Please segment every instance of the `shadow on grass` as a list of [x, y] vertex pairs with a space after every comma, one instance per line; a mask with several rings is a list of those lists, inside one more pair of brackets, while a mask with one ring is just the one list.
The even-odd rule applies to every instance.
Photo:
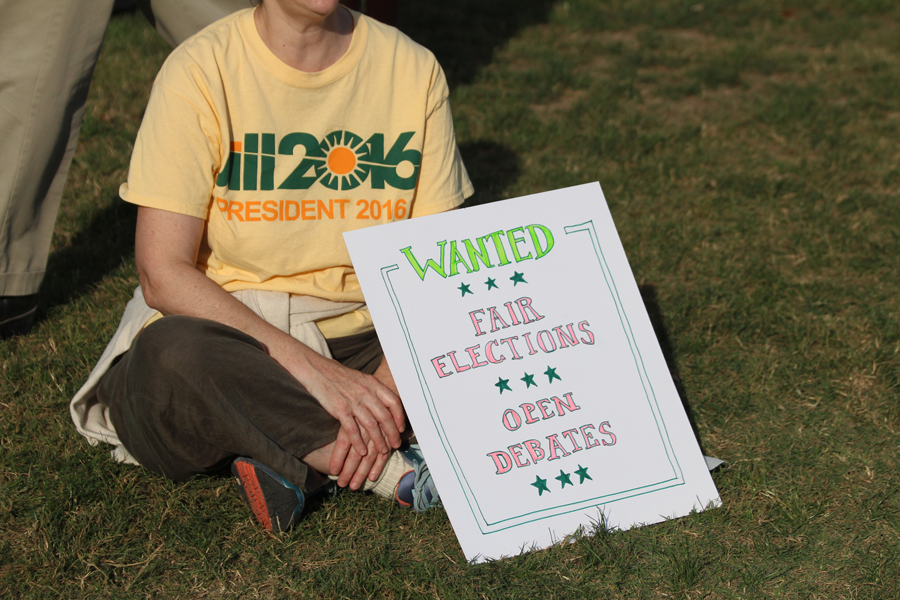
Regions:
[[72, 237], [68, 244], [54, 252], [49, 257], [47, 269], [40, 292], [40, 302], [37, 320], [41, 322], [54, 307], [67, 304], [86, 293], [109, 273], [120, 267], [122, 263], [134, 255], [134, 238], [137, 210], [136, 206], [123, 202], [117, 196], [111, 203], [97, 212], [86, 226]]
[[405, 2], [400, 4], [399, 29], [433, 52], [445, 71], [451, 88], [471, 82], [481, 67], [490, 63], [495, 50], [517, 34], [523, 28], [546, 21], [554, 2], [550, 0], [454, 0], [450, 2]]
[[639, 290], [657, 339], [659, 343], [677, 391], [690, 424], [702, 452], [703, 446], [693, 412], [688, 399], [679, 371], [665, 324], [665, 318], [659, 305], [657, 292], [654, 285], [639, 285]]
[[516, 181], [521, 173], [520, 159], [516, 153], [505, 146], [488, 141], [480, 141], [460, 145], [460, 152], [476, 192], [464, 203], [463, 207], [470, 207], [489, 203], [500, 199], [504, 191]]

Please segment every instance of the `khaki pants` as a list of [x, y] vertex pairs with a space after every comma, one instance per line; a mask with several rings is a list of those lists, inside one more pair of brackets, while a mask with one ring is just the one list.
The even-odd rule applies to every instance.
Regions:
[[[113, 0], [0, 0], [0, 185], [0, 296], [22, 296], [37, 293], [45, 271], [54, 224], [67, 174], [75, 149], [93, 69], [113, 6]], [[212, 22], [238, 9], [249, 6], [248, 0], [151, 0], [156, 27], [170, 43], [177, 44]]]

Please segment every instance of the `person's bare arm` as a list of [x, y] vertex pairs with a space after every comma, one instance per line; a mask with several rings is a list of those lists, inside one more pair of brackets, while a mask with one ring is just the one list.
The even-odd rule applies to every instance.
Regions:
[[[304, 386], [341, 425], [343, 450], [334, 452], [331, 463], [332, 474], [341, 473], [347, 453], [351, 447], [361, 456], [367, 456], [369, 443], [381, 455], [400, 445], [400, 432], [405, 429], [405, 412], [396, 393], [376, 378], [345, 367], [336, 361], [324, 357], [266, 322], [200, 272], [195, 266], [204, 225], [204, 220], [162, 210], [140, 207], [138, 213], [135, 249], [139, 277], [147, 304], [166, 315], [178, 314], [206, 318], [231, 326], [255, 338], [265, 345], [270, 355]], [[361, 427], [366, 433], [365, 440], [361, 434]]]

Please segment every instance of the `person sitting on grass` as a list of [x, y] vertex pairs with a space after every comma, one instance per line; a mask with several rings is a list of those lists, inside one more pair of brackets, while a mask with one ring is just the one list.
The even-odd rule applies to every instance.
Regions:
[[294, 525], [307, 499], [336, 480], [338, 486], [372, 491], [421, 512], [439, 500], [419, 448], [402, 444], [409, 433], [405, 413], [373, 327], [342, 236], [344, 231], [456, 209], [473, 190], [456, 146], [445, 78], [433, 55], [396, 30], [338, 5], [338, 0], [264, 0], [256, 6], [218, 21], [178, 47], [165, 62], [154, 84], [120, 197], [138, 206], [135, 253], [140, 283], [112, 341], [70, 407], [77, 429], [91, 441], [115, 443], [114, 456], [180, 481], [230, 467], [256, 518], [265, 527], [280, 532]]

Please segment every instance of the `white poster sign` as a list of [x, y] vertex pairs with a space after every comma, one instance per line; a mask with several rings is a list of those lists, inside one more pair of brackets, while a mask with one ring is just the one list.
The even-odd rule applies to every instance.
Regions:
[[382, 344], [408, 414], [465, 555], [476, 562], [546, 547], [583, 528], [588, 531], [603, 517], [608, 527], [625, 529], [703, 510], [720, 502], [653, 331], [599, 184], [594, 183], [347, 233], [345, 239]]

